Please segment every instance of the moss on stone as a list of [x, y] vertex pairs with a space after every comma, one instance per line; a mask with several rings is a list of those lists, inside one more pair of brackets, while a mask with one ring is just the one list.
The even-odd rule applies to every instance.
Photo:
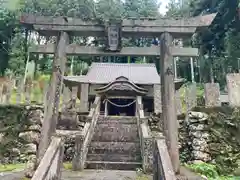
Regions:
[[27, 142], [22, 138], [18, 135], [22, 132], [28, 131], [28, 128], [33, 124], [30, 120], [29, 114], [34, 108], [38, 108], [40, 107], [21, 105], [0, 105], [0, 158], [1, 162], [0, 163], [14, 163], [16, 162], [21, 163], [26, 161], [20, 157], [20, 153], [22, 149]]
[[73, 168], [72, 167], [72, 163], [70, 162], [64, 162], [63, 165], [64, 169], [68, 170], [72, 170]]
[[[3, 157], [8, 157], [7, 159], [11, 161], [11, 157], [17, 156], [16, 155], [16, 148], [21, 148], [23, 141], [24, 140], [18, 137], [19, 133], [19, 132], [24, 131], [26, 127], [29, 123], [26, 117], [26, 110], [24, 106], [19, 105], [19, 106], [15, 105], [11, 106], [9, 105], [3, 106], [5, 105], [1, 105], [0, 108], [0, 132], [1, 136], [0, 151], [0, 156]], [[3, 162], [6, 163], [8, 162]]]

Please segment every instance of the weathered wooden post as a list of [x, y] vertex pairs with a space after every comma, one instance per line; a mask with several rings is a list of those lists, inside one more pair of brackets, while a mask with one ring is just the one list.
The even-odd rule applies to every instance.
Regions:
[[44, 155], [44, 154], [50, 143], [51, 137], [55, 132], [56, 128], [57, 120], [58, 119], [60, 92], [61, 92], [63, 77], [65, 70], [66, 60], [67, 62], [66, 53], [66, 47], [69, 43], [69, 37], [68, 33], [62, 31], [58, 39], [55, 56], [53, 63], [53, 69], [49, 94], [48, 104], [48, 112], [45, 117], [44, 120], [41, 135], [41, 140], [39, 145], [38, 156], [38, 162], [41, 160]]
[[164, 132], [167, 142], [169, 153], [172, 163], [174, 171], [177, 172], [179, 171], [180, 162], [179, 160], [178, 139], [178, 128], [176, 111], [175, 100], [175, 86], [174, 82], [173, 61], [173, 57], [170, 50], [172, 45], [173, 38], [170, 33], [166, 32], [165, 32], [161, 34], [160, 43], [160, 61], [161, 84], [162, 106], [162, 110], [164, 126]]

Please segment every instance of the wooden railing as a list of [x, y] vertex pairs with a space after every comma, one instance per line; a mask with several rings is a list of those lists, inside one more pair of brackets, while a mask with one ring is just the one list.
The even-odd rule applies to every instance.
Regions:
[[153, 180], [176, 180], [175, 172], [174, 172], [171, 161], [166, 144], [164, 137], [160, 138], [159, 138], [155, 141], [154, 148], [154, 158], [153, 156], [154, 162], [153, 166], [154, 170], [154, 175]]
[[63, 163], [64, 147], [64, 143], [61, 137], [52, 136], [52, 140], [37, 169], [35, 172], [33, 177], [32, 180], [60, 180], [61, 178], [61, 168]]
[[93, 136], [95, 127], [96, 127], [97, 122], [100, 111], [100, 104], [101, 100], [100, 96], [96, 96], [96, 97], [88, 116], [89, 121], [87, 122], [86, 123], [82, 132], [76, 136], [75, 149], [75, 153], [73, 161], [73, 170], [83, 170], [84, 168], [85, 163], [88, 151], [88, 148]]

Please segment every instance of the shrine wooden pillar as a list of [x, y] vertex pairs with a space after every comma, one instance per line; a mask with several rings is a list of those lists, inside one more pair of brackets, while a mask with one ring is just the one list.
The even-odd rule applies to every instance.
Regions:
[[104, 115], [106, 118], [108, 115], [108, 102], [106, 98], [105, 102], [105, 106]]
[[173, 58], [171, 50], [173, 38], [170, 33], [166, 32], [165, 32], [161, 34], [160, 43], [160, 63], [161, 85], [162, 107], [163, 120], [164, 128], [164, 135], [165, 135], [169, 153], [172, 163], [174, 170], [176, 173], [179, 171], [180, 163], [179, 159], [178, 138], [178, 129], [177, 118], [175, 102], [175, 94], [174, 73], [174, 69]]
[[56, 131], [56, 127], [58, 118], [59, 108], [60, 96], [62, 87], [63, 77], [67, 60], [66, 53], [66, 48], [69, 43], [69, 37], [68, 33], [62, 31], [58, 36], [55, 52], [55, 56], [53, 62], [53, 68], [50, 82], [50, 86], [48, 95], [47, 100], [45, 106], [47, 106], [48, 111], [45, 115], [43, 124], [41, 134], [40, 142], [38, 152], [38, 162], [40, 162], [44, 155], [51, 141], [52, 134], [53, 135]]

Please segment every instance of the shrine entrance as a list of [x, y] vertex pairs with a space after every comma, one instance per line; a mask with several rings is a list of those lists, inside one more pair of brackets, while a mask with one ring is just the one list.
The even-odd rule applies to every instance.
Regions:
[[105, 100], [107, 104], [107, 115], [110, 116], [135, 116], [136, 108], [136, 99], [129, 99], [116, 98], [112, 99], [107, 99]]
[[123, 76], [121, 76], [117, 78], [112, 82], [105, 86], [95, 89], [96, 92], [102, 97], [103, 103], [105, 106], [104, 111], [104, 115], [107, 116], [135, 116], [136, 112], [136, 100], [137, 96], [145, 96], [148, 91], [145, 89], [140, 87], [133, 83], [129, 81], [129, 79]]

